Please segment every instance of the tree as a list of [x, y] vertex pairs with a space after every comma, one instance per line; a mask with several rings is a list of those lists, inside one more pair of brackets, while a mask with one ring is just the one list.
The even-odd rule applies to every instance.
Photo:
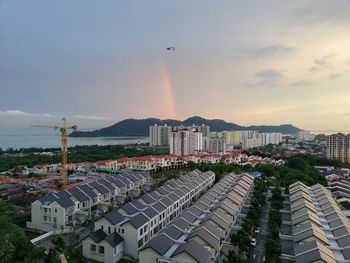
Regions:
[[224, 260], [224, 263], [244, 263], [245, 261], [242, 257], [241, 255], [234, 251], [230, 251], [229, 250], [228, 255], [226, 260]]
[[237, 233], [232, 235], [231, 238], [231, 243], [235, 245], [236, 246], [238, 246], [240, 251], [244, 253], [246, 253], [249, 251], [250, 243], [250, 239], [248, 235], [245, 231], [241, 230], [238, 230]]
[[59, 236], [57, 237], [52, 240], [52, 244], [54, 244], [55, 248], [55, 250], [59, 252], [63, 252], [63, 251], [66, 247], [66, 245], [64, 239], [63, 240], [62, 236]]
[[15, 247], [8, 241], [10, 240], [5, 239], [0, 245], [0, 263], [10, 263], [15, 262], [15, 258], [14, 255], [15, 251]]

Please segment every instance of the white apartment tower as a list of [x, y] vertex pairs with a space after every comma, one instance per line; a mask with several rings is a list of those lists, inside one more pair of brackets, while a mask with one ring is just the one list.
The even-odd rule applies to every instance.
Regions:
[[339, 134], [335, 134], [328, 136], [327, 137], [327, 148], [326, 155], [327, 159], [336, 160], [340, 161], [344, 163], [350, 163], [350, 134], [346, 135], [342, 133], [337, 133]]
[[189, 144], [190, 136], [190, 131], [187, 129], [181, 129], [183, 130], [178, 130], [176, 131], [171, 133], [170, 140], [170, 154], [181, 155], [179, 156], [191, 154], [190, 153], [190, 146], [189, 148], [190, 142]]
[[166, 124], [163, 126], [158, 126], [156, 123], [154, 126], [150, 126], [149, 129], [150, 145], [151, 147], [156, 146], [169, 146], [170, 135], [171, 131], [171, 127], [166, 125]]
[[182, 156], [185, 155], [191, 154], [202, 150], [203, 148], [203, 139], [202, 134], [200, 131], [196, 130], [190, 130], [186, 128], [182, 129], [178, 129], [178, 130], [171, 133], [170, 140], [170, 153], [173, 154]]

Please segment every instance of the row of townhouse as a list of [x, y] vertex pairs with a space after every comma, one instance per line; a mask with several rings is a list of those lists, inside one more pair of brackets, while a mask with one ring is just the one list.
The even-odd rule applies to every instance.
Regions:
[[[162, 229], [163, 229], [176, 217], [187, 208], [213, 185], [215, 180], [215, 175], [212, 171], [202, 172], [195, 170], [170, 181], [165, 184], [154, 191], [145, 194], [138, 199], [131, 201], [120, 208], [109, 213], [95, 222], [94, 231], [82, 241], [83, 255], [88, 258], [107, 263], [115, 263], [123, 256], [130, 257], [134, 259], [138, 259], [138, 251], [154, 236]], [[118, 242], [109, 242], [109, 240], [118, 240]]]
[[196, 202], [191, 207], [187, 209], [168, 226], [142, 248], [139, 254], [140, 263], [176, 263], [199, 263], [222, 262], [224, 258], [222, 251], [224, 241], [228, 239], [234, 223], [253, 187], [253, 177], [247, 174], [236, 175], [232, 173], [226, 176], [222, 179]]
[[117, 160], [113, 160], [101, 161], [97, 166], [98, 169], [110, 171], [123, 169], [140, 170], [148, 171], [157, 169], [158, 168], [167, 168], [179, 165], [184, 165], [192, 162], [196, 164], [205, 163], [215, 164], [216, 163], [234, 164], [243, 165], [247, 165], [249, 164], [254, 166], [259, 163], [268, 164], [284, 164], [283, 160], [276, 160], [272, 158], [263, 157], [257, 156], [248, 156], [239, 152], [232, 152], [224, 154], [193, 154], [181, 156], [171, 155], [154, 156], [150, 156], [127, 158], [122, 158]]
[[27, 222], [27, 227], [32, 229], [46, 232], [70, 226], [79, 225], [96, 216], [107, 211], [108, 207], [124, 203], [125, 198], [130, 195], [137, 196], [140, 194], [142, 186], [149, 186], [151, 179], [148, 173], [142, 172], [126, 171], [120, 174], [107, 176], [102, 178], [82, 184], [77, 187], [57, 193], [50, 193], [32, 203], [31, 208], [31, 222]]
[[290, 206], [292, 230], [295, 259], [296, 263], [303, 263], [320, 262], [335, 263], [350, 262], [350, 221], [343, 213], [332, 196], [330, 191], [324, 187], [318, 184], [309, 187], [300, 182], [297, 182], [289, 186], [290, 200]]

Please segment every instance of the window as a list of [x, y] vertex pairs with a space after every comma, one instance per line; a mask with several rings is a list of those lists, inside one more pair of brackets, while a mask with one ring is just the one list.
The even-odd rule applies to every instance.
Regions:
[[57, 212], [57, 208], [56, 207], [54, 211], [55, 211], [56, 214]]
[[140, 248], [143, 244], [143, 239], [140, 239], [138, 242], [138, 247]]
[[104, 230], [104, 226], [102, 224], [101, 226], [101, 230]]
[[104, 254], [104, 247], [103, 246], [99, 246], [99, 252], [100, 254]]
[[122, 234], [124, 234], [124, 229], [122, 229]]
[[111, 232], [111, 227], [109, 225], [108, 230], [109, 235]]
[[94, 244], [90, 244], [90, 250], [94, 252], [96, 252], [96, 245]]
[[117, 254], [117, 248], [115, 247], [113, 251], [114, 255]]
[[141, 228], [139, 232], [140, 232], [140, 235], [144, 234], [143, 233], [143, 228]]

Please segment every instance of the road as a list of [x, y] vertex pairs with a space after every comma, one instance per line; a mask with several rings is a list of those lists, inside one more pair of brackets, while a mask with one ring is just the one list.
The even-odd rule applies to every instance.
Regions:
[[270, 201], [268, 201], [268, 197], [269, 195], [268, 193], [266, 199], [266, 203], [262, 208], [260, 218], [260, 233], [255, 236], [257, 243], [256, 247], [252, 247], [250, 251], [250, 255], [247, 260], [247, 262], [256, 263], [260, 263], [264, 262], [265, 252], [265, 248], [266, 238], [269, 233], [268, 225], [268, 221], [270, 208]]

